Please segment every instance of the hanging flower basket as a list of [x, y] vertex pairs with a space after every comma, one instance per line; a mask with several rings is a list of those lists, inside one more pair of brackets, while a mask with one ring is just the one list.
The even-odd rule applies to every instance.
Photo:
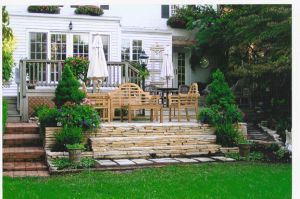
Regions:
[[75, 10], [75, 14], [82, 15], [100, 16], [104, 14], [103, 9], [97, 6], [78, 6]]

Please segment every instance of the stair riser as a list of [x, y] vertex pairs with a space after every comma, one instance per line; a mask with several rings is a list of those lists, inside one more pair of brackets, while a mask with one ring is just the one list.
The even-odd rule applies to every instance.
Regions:
[[11, 128], [6, 128], [6, 129], [5, 133], [8, 134], [38, 134], [39, 132], [39, 128], [37, 127], [25, 127], [27, 128], [21, 127], [9, 127]]
[[4, 154], [3, 155], [3, 161], [6, 162], [24, 162], [39, 161], [43, 161], [45, 156], [45, 153], [6, 153]]
[[3, 146], [6, 147], [18, 147], [35, 146], [42, 146], [42, 140], [40, 139], [7, 139], [9, 140], [4, 140]]
[[4, 165], [3, 170], [6, 171], [46, 171], [48, 170], [47, 166], [41, 167], [30, 168], [26, 167], [5, 167]]

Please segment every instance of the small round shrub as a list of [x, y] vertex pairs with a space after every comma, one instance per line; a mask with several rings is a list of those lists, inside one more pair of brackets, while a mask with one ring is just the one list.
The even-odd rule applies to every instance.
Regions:
[[75, 13], [78, 14], [87, 15], [96, 16], [100, 16], [104, 13], [102, 8], [101, 8], [97, 6], [88, 5], [84, 6], [79, 6], [75, 9]]
[[82, 142], [83, 138], [83, 136], [82, 129], [78, 127], [64, 127], [56, 136], [56, 144], [54, 148], [55, 150], [62, 151], [66, 151], [66, 145], [69, 144], [77, 144]]
[[231, 124], [221, 124], [223, 125], [218, 125], [216, 128], [216, 143], [221, 145], [225, 147], [233, 147], [238, 145], [239, 141], [240, 139], [241, 141], [241, 136], [242, 136], [235, 127]]
[[95, 109], [90, 106], [86, 105], [65, 105], [59, 110], [59, 114], [58, 121], [63, 125], [61, 126], [72, 127], [79, 127], [85, 131], [91, 130], [95, 128], [99, 127], [100, 122], [100, 118], [98, 113]]
[[80, 56], [76, 56], [78, 57], [68, 57], [65, 61], [65, 66], [69, 66], [73, 74], [77, 79], [78, 80], [80, 80], [86, 83], [87, 79], [88, 81], [87, 74], [89, 65], [89, 61], [88, 58]]

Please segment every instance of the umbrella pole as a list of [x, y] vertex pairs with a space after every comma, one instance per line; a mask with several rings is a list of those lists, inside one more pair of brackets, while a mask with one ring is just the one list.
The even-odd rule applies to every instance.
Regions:
[[93, 83], [93, 93], [96, 93], [96, 80], [94, 78]]
[[167, 82], [167, 89], [168, 87], [168, 77], [166, 78]]

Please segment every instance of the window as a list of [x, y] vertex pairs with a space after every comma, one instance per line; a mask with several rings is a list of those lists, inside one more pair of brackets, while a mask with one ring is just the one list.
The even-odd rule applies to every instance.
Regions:
[[130, 40], [123, 39], [122, 41], [121, 56], [121, 61], [129, 61], [130, 59]]
[[178, 79], [178, 86], [180, 85], [184, 85], [185, 83], [185, 53], [178, 53], [177, 71]]
[[107, 35], [101, 35], [103, 46], [104, 53], [106, 60], [107, 61], [108, 61], [109, 53], [109, 36]]
[[47, 59], [47, 33], [30, 32], [30, 59]]
[[162, 5], [161, 8], [161, 18], [169, 18], [169, 5]]
[[88, 57], [88, 47], [89, 49], [88, 43], [89, 43], [88, 39], [88, 35], [73, 35], [73, 56], [81, 56]]
[[66, 35], [64, 34], [51, 34], [51, 59], [54, 60], [65, 60], [66, 58]]
[[142, 51], [142, 40], [133, 40], [132, 43], [132, 61], [137, 61], [139, 60], [139, 56]]
[[170, 16], [171, 16], [175, 15], [177, 10], [180, 6], [178, 5], [170, 5]]
[[109, 10], [109, 5], [100, 5], [100, 7], [104, 10]]

